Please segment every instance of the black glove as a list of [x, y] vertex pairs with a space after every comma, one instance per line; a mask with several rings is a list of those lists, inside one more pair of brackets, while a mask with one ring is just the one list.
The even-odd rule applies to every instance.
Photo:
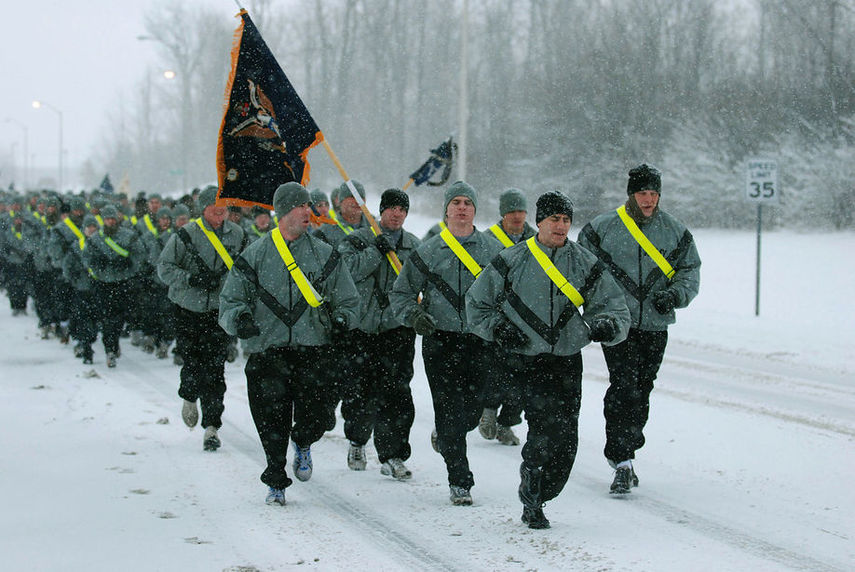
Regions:
[[528, 336], [517, 326], [511, 322], [505, 319], [496, 326], [494, 330], [494, 340], [502, 347], [508, 349], [520, 348], [529, 342]]
[[344, 334], [349, 330], [347, 316], [340, 312], [334, 312], [332, 316], [332, 334], [337, 336]]
[[237, 321], [236, 332], [238, 338], [243, 339], [247, 339], [260, 335], [260, 329], [255, 323], [251, 314], [245, 313], [246, 314], [241, 314]]
[[589, 339], [594, 342], [609, 342], [615, 339], [618, 332], [618, 326], [613, 318], [606, 317], [604, 318], [596, 318], [591, 321], [589, 328]]
[[411, 323], [416, 334], [424, 336], [430, 336], [436, 329], [436, 321], [433, 317], [420, 309], [413, 318]]
[[207, 291], [213, 291], [219, 289], [221, 275], [220, 273], [212, 270], [206, 270], [190, 276], [188, 282], [190, 286], [203, 289]]
[[653, 305], [657, 312], [661, 314], [667, 314], [673, 310], [677, 303], [677, 294], [673, 290], [667, 289], [656, 291], [653, 295]]
[[381, 234], [375, 237], [375, 245], [378, 250], [384, 255], [395, 250], [394, 246], [387, 235]]

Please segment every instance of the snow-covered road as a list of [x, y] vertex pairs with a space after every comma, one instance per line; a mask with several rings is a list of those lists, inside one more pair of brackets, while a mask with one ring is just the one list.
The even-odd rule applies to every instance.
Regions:
[[[727, 322], [701, 297], [673, 331], [654, 395], [646, 443], [634, 464], [642, 483], [628, 497], [608, 495], [612, 474], [603, 457], [602, 398], [608, 377], [598, 346], [583, 351], [585, 367], [578, 459], [564, 492], [544, 508], [553, 528], [538, 532], [521, 525], [517, 488], [520, 449], [483, 440], [476, 431], [469, 435], [469, 454], [476, 482], [473, 507], [450, 506], [443, 461], [429, 446], [433, 409], [419, 356], [412, 385], [416, 403], [411, 482], [398, 482], [382, 476], [371, 444], [367, 472], [348, 471], [341, 423], [313, 447], [314, 477], [288, 488], [286, 508], [264, 506], [265, 488], [258, 479], [264, 461], [247, 405], [242, 359], [229, 366], [223, 446], [215, 455], [201, 451], [202, 432], [182, 426], [177, 392], [178, 368], [139, 351], [123, 340], [123, 355], [116, 370], [106, 369], [99, 346], [94, 366], [85, 367], [57, 342], [37, 340], [35, 317], [15, 318], [0, 310], [0, 420], [0, 559], [8, 570], [282, 570], [308, 567], [320, 570], [850, 570], [855, 568], [855, 493], [849, 485], [855, 472], [855, 394], [850, 355], [836, 351], [835, 343], [851, 347], [842, 328], [821, 339], [794, 339], [803, 322], [785, 329], [767, 320], [730, 320], [725, 338], [718, 328]], [[779, 338], [764, 337], [760, 348], [741, 342], [765, 326], [779, 330]], [[705, 265], [714, 270], [719, 251], [706, 246]], [[708, 289], [716, 290], [715, 274], [704, 274]], [[829, 246], [819, 238], [814, 248], [828, 252]], [[853, 315], [850, 302], [835, 313]], [[839, 289], [849, 288], [851, 272]]]

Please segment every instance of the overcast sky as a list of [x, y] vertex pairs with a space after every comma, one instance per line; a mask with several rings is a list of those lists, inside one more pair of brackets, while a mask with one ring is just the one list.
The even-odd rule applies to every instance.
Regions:
[[[3, 32], [0, 36], [0, 60], [3, 78], [0, 93], [0, 156], [15, 153], [16, 164], [23, 164], [24, 130], [17, 122], [26, 126], [31, 165], [53, 167], [58, 166], [59, 116], [49, 109], [33, 109], [32, 100], [41, 99], [62, 111], [66, 169], [78, 165], [90, 155], [106, 122], [107, 109], [116, 105], [117, 99], [134, 87], [157, 61], [156, 45], [136, 38], [144, 33], [143, 17], [145, 10], [162, 4], [157, 0], [32, 0], [22, 1], [0, 0], [0, 11], [3, 15]], [[207, 5], [214, 7], [221, 5], [224, 21], [231, 21], [238, 10], [234, 0], [207, 0]]]

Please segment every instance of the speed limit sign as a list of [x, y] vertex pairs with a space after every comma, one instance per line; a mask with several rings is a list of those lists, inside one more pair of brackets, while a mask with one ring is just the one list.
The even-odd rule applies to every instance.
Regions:
[[776, 160], [757, 158], [748, 160], [747, 165], [746, 196], [747, 200], [754, 202], [765, 204], [777, 204], [779, 195], [778, 180], [778, 168]]

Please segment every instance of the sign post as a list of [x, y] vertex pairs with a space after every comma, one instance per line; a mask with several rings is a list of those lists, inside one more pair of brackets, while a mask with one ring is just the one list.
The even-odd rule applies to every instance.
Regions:
[[746, 199], [757, 204], [756, 270], [755, 303], [755, 316], [759, 316], [760, 292], [761, 246], [762, 216], [762, 204], [777, 204], [779, 195], [778, 178], [778, 166], [775, 160], [763, 158], [752, 158], [747, 161], [746, 170]]

